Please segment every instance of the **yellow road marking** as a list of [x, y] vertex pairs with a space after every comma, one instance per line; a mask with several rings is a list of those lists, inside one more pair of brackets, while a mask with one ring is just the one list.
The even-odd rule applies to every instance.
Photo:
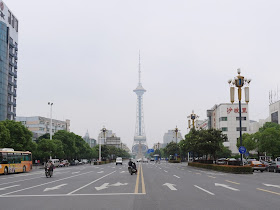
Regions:
[[215, 178], [217, 177], [211, 176], [207, 176], [211, 178]]
[[142, 164], [141, 166], [141, 175], [142, 189], [142, 193], [146, 193], [144, 180], [143, 173]]
[[139, 167], [139, 171], [137, 173], [137, 177], [136, 182], [135, 189], [134, 193], [138, 193], [139, 181], [139, 175], [141, 171], [141, 167]]
[[235, 182], [227, 180], [224, 181], [228, 182], [239, 185], [240, 183]]
[[268, 192], [273, 194], [280, 195], [280, 193], [275, 192], [263, 189], [259, 188], [256, 189], [258, 190]]

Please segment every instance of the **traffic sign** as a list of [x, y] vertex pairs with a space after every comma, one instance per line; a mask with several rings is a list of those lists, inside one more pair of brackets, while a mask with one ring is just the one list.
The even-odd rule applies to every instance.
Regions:
[[178, 156], [176, 152], [175, 155], [176, 158]]
[[242, 154], [244, 154], [246, 152], [246, 148], [244, 146], [240, 146], [239, 148], [239, 152]]
[[154, 149], [148, 149], [147, 152], [149, 154], [154, 152]]
[[246, 158], [247, 157], [249, 157], [249, 152], [247, 150], [245, 153]]

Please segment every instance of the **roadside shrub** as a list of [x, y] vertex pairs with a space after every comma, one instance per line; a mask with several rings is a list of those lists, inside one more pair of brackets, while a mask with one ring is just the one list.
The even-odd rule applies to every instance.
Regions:
[[194, 167], [209, 169], [218, 171], [230, 173], [243, 174], [252, 174], [253, 172], [252, 167], [250, 166], [243, 166], [225, 165], [207, 164], [196, 163], [194, 162], [189, 162], [188, 165]]
[[172, 163], [181, 163], [181, 161], [179, 160], [170, 160], [167, 162]]

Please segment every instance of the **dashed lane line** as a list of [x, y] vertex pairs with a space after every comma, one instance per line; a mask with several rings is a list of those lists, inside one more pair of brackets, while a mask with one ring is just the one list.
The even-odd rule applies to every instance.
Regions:
[[211, 178], [215, 178], [217, 177], [211, 176], [207, 176]]
[[172, 175], [175, 176], [173, 177], [180, 178], [180, 177], [176, 175]]
[[63, 180], [69, 179], [74, 177], [83, 175], [94, 172], [92, 171], [88, 171], [90, 172], [87, 172], [75, 175], [60, 179], [56, 180], [41, 184], [26, 188], [10, 192], [0, 195], [1, 196], [3, 196], [18, 192], [19, 192], [30, 189], [42, 186], [51, 184], [52, 183], [59, 182]]
[[196, 185], [194, 185], [195, 187], [211, 195], [215, 195], [215, 194], [200, 187]]
[[239, 185], [240, 183], [235, 182], [228, 180], [224, 180], [227, 182]]
[[267, 190], [259, 188], [256, 189], [258, 190], [270, 193], [278, 195], [280, 195], [280, 193]]

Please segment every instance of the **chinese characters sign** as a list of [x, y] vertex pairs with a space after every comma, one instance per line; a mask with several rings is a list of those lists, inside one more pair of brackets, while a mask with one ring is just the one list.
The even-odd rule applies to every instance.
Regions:
[[[234, 108], [230, 107], [228, 108], [227, 109], [227, 114], [228, 114], [232, 113], [230, 112], [239, 113], [239, 108]], [[247, 113], [247, 108], [242, 108], [241, 112], [243, 113]]]

